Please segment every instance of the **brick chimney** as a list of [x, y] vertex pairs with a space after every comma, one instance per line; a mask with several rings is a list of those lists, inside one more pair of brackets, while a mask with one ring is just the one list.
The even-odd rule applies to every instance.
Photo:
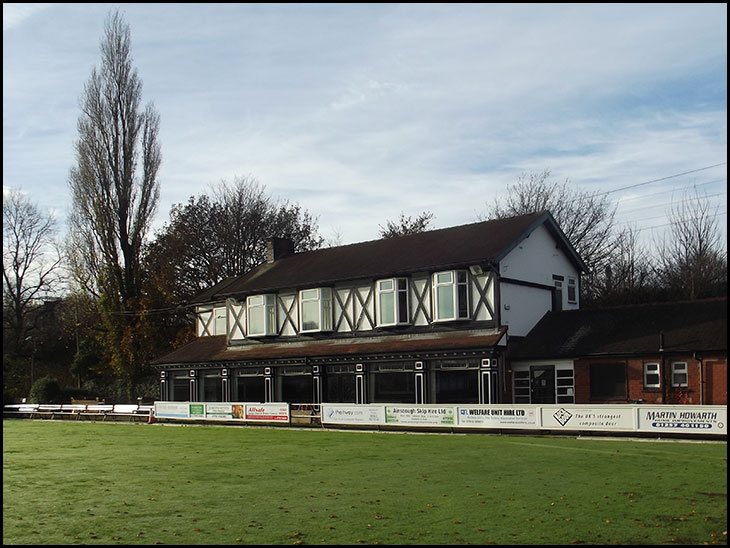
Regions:
[[267, 242], [267, 262], [272, 263], [277, 260], [290, 255], [294, 253], [294, 243], [290, 238], [272, 237]]

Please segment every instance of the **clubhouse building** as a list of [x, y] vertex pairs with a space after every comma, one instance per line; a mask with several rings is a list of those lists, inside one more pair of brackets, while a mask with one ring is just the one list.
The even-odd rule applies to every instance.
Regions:
[[[638, 307], [623, 313], [579, 310], [580, 276], [587, 268], [548, 211], [296, 254], [290, 241], [276, 238], [269, 242], [268, 261], [242, 276], [225, 280], [201, 293], [195, 301], [197, 339], [153, 362], [160, 375], [162, 401], [394, 404], [592, 403], [650, 401], [654, 403], [726, 403], [726, 299], [705, 306], [687, 303], [685, 308]], [[635, 325], [635, 338], [626, 334]]]

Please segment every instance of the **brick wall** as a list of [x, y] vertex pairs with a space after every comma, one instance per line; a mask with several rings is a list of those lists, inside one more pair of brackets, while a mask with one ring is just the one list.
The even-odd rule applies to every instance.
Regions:
[[[601, 358], [575, 361], [576, 403], [590, 404], [639, 402], [650, 404], [658, 404], [662, 403], [698, 405], [702, 404], [727, 405], [727, 360], [725, 356], [705, 356], [700, 363], [691, 355], [680, 355], [662, 356], [658, 355], [646, 358]], [[619, 368], [618, 364], [622, 364], [626, 372], [625, 388], [615, 384], [617, 396], [597, 396], [591, 393], [591, 367]], [[644, 386], [644, 363], [659, 363], [661, 371], [661, 384], [659, 388], [648, 388]], [[672, 387], [672, 365], [676, 362], [687, 363], [687, 387]], [[701, 376], [704, 386], [704, 391], [701, 395]]]

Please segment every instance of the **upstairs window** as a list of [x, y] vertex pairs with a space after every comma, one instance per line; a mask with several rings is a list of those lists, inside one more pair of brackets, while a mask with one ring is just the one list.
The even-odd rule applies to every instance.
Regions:
[[304, 290], [299, 292], [300, 322], [300, 332], [309, 332], [328, 331], [332, 330], [332, 288], [318, 288], [316, 289]]
[[405, 278], [393, 278], [395, 279], [379, 280], [377, 283], [377, 301], [378, 305], [377, 322], [379, 326], [390, 326], [407, 324], [409, 320], [408, 307], [408, 280]]
[[218, 307], [214, 308], [213, 313], [213, 335], [227, 335], [227, 313], [225, 305], [224, 307]]
[[568, 277], [567, 281], [568, 303], [573, 304], [577, 303], [577, 279], [572, 277]]
[[271, 294], [250, 296], [246, 299], [247, 312], [247, 332], [248, 336], [269, 336], [277, 334], [276, 325], [276, 295]]
[[443, 321], [463, 319], [468, 319], [469, 315], [468, 293], [467, 280], [468, 280], [466, 271], [447, 271], [433, 274], [433, 281], [435, 312], [434, 317], [436, 321]]

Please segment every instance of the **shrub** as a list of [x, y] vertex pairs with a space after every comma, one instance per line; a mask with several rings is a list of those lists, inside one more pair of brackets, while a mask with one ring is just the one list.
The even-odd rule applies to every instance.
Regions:
[[45, 376], [35, 381], [31, 388], [30, 395], [30, 403], [63, 403], [64, 395], [58, 382], [56, 379], [50, 376]]

